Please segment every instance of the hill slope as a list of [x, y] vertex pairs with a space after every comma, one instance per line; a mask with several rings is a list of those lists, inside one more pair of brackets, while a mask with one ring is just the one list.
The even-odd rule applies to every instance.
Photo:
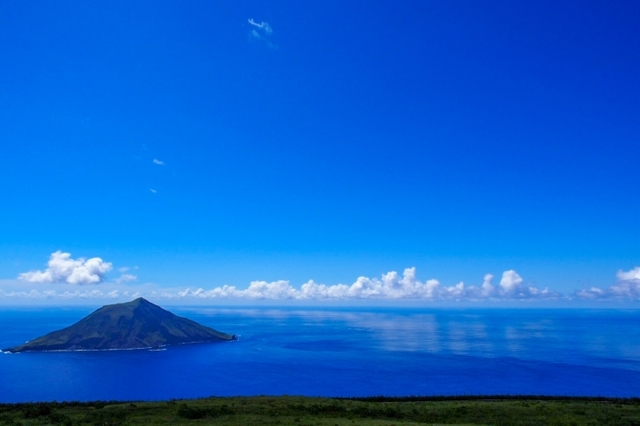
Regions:
[[235, 340], [235, 336], [217, 331], [199, 324], [191, 320], [177, 316], [142, 298], [139, 298], [131, 302], [104, 306], [71, 326], [45, 335], [21, 345], [5, 350], [11, 352], [67, 350], [96, 350], [145, 348], [179, 344]]

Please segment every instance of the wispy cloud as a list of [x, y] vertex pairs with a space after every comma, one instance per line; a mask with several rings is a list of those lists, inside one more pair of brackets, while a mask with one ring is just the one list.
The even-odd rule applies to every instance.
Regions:
[[249, 20], [248, 18], [249, 25], [250, 24], [262, 30], [267, 34], [271, 34], [273, 31], [269, 24], [266, 22], [262, 22], [258, 23], [251, 18]]
[[17, 300], [21, 299], [36, 300], [42, 300], [46, 299], [55, 300], [66, 300], [107, 299], [133, 299], [141, 296], [141, 292], [117, 289], [106, 291], [102, 291], [97, 289], [68, 291], [54, 290], [40, 290], [34, 289], [26, 291], [16, 290], [7, 291], [0, 289], [0, 298]]
[[89, 284], [96, 284], [102, 282], [105, 274], [112, 269], [112, 264], [108, 262], [104, 262], [101, 258], [96, 257], [85, 260], [84, 258], [72, 259], [70, 253], [64, 253], [60, 251], [56, 251], [50, 255], [50, 258], [47, 264], [47, 268], [43, 271], [38, 270], [22, 273], [17, 277], [21, 280], [33, 283], [65, 283], [82, 285]]
[[640, 267], [636, 267], [628, 271], [618, 271], [616, 275], [617, 279], [616, 283], [606, 288], [592, 287], [588, 289], [580, 290], [575, 293], [577, 297], [585, 299], [623, 299], [640, 300]]
[[149, 191], [154, 194], [158, 193], [157, 192], [157, 190], [152, 188], [149, 188]]
[[130, 274], [126, 273], [122, 273], [122, 275], [114, 280], [115, 284], [120, 284], [137, 280], [137, 276]]
[[158, 165], [162, 165], [166, 164], [162, 161], [154, 158], [152, 161], [154, 164]]
[[272, 27], [266, 22], [261, 22], [259, 23], [251, 18], [247, 20], [249, 24], [254, 27], [250, 29], [249, 36], [249, 41], [257, 41], [265, 43], [269, 48], [277, 48], [277, 46], [271, 41], [271, 37], [273, 33]]

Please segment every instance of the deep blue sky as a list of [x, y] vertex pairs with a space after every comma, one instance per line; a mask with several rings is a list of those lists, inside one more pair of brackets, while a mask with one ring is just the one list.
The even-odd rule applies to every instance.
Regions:
[[[439, 2], [235, 1], [218, 2], [42, 1], [36, 4], [9, 0], [0, 4], [0, 279], [14, 279], [20, 272], [45, 268], [49, 255], [58, 249], [82, 258], [98, 256], [118, 266], [138, 266], [138, 280], [165, 286], [246, 286], [252, 280], [290, 279], [296, 286], [310, 279], [330, 285], [415, 266], [421, 279], [437, 278], [449, 285], [461, 281], [480, 285], [484, 274], [514, 269], [532, 284], [567, 292], [589, 285], [606, 286], [615, 281], [615, 272], [640, 266], [640, 177], [637, 169], [640, 150], [640, 3], [633, 1]], [[247, 22], [249, 18], [270, 24], [271, 35]]]

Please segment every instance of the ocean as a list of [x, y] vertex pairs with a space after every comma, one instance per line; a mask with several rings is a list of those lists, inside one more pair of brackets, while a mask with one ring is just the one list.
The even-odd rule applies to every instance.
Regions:
[[[218, 330], [239, 335], [237, 342], [185, 345], [159, 350], [0, 354], [0, 402], [92, 400], [152, 400], [217, 396], [254, 395], [361, 396], [386, 395], [486, 395], [509, 394], [640, 397], [640, 310], [546, 309], [276, 308], [262, 307], [250, 308], [190, 307], [170, 310]], [[89, 308], [1, 308], [0, 313], [0, 349], [16, 345], [51, 331], [70, 325], [91, 312]]]

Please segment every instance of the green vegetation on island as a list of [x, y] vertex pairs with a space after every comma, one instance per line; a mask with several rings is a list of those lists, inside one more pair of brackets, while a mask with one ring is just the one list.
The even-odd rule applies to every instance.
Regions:
[[223, 341], [233, 340], [236, 336], [217, 331], [188, 319], [177, 316], [142, 298], [130, 302], [104, 306], [71, 326], [37, 338], [24, 344], [4, 350], [10, 352], [77, 350], [102, 350], [150, 348], [181, 344]]
[[238, 425], [308, 425], [331, 426], [373, 425], [383, 426], [438, 425], [523, 425], [600, 425], [627, 426], [640, 425], [640, 399], [545, 397], [507, 397], [501, 396], [465, 397], [335, 399], [282, 396], [278, 397], [249, 397], [215, 398], [158, 402], [88, 402], [0, 404], [0, 425], [194, 425], [203, 424]]

